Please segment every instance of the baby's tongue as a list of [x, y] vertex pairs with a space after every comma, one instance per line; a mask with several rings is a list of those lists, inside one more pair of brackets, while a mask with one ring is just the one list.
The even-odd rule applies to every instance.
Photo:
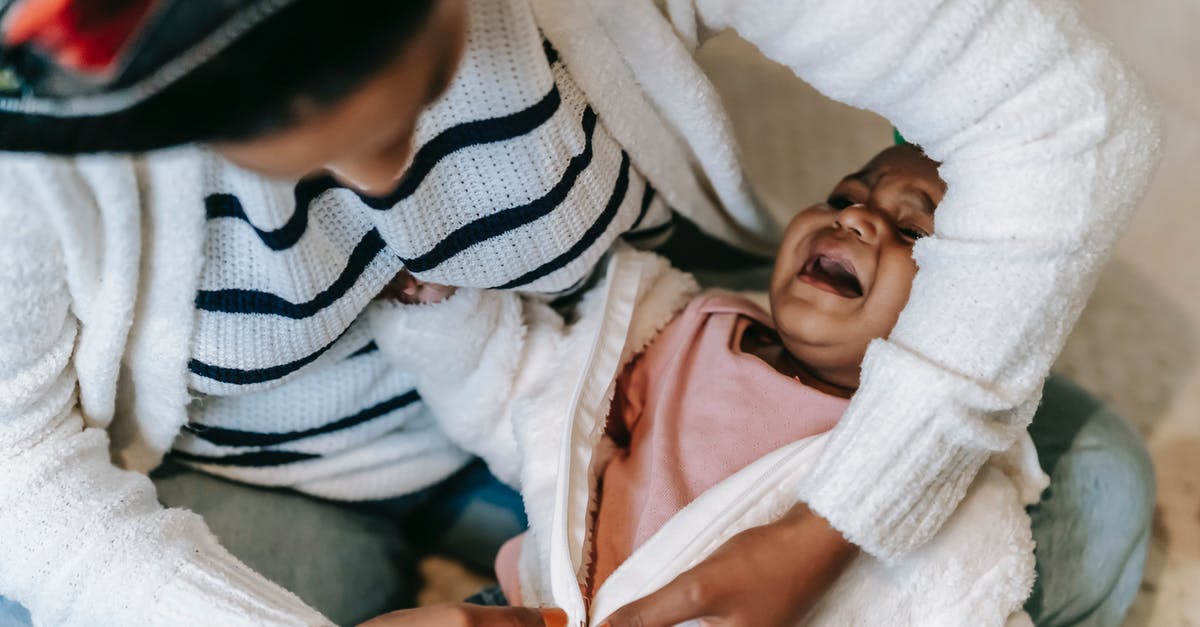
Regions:
[[861, 297], [864, 293], [857, 277], [847, 268], [843, 264], [828, 257], [820, 256], [815, 262], [813, 268], [813, 276], [833, 287], [840, 295], [851, 298]]

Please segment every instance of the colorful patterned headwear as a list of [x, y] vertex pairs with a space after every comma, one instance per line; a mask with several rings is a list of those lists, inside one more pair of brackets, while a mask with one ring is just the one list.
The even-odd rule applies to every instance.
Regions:
[[2, 43], [6, 49], [26, 44], [34, 46], [54, 63], [62, 67], [89, 74], [109, 74], [113, 71], [118, 55], [125, 50], [136, 31], [145, 24], [153, 8], [160, 4], [155, 0], [73, 2], [69, 0], [23, 0], [13, 4], [6, 14], [2, 30]]
[[155, 94], [238, 39], [239, 35], [289, 4], [293, 0], [0, 0], [0, 111], [69, 118], [102, 115], [130, 107]]
[[437, 0], [0, 0], [0, 150], [72, 154], [96, 152], [134, 152], [194, 142], [239, 141], [294, 124], [298, 101], [321, 104], [334, 103], [388, 64], [423, 25]]

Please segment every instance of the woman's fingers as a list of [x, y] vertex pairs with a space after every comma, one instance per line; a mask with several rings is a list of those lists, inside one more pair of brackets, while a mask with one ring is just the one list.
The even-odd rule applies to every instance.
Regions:
[[616, 611], [606, 620], [611, 627], [665, 627], [701, 619], [707, 624], [733, 627], [748, 626], [783, 627], [792, 625], [818, 601], [858, 551], [824, 520], [799, 503], [780, 520], [744, 531], [734, 536], [706, 559], [659, 590]]
[[606, 619], [603, 624], [612, 627], [667, 627], [711, 616], [716, 613], [720, 592], [710, 585], [706, 585], [704, 577], [695, 570], [691, 570], [684, 573], [657, 591], [625, 606], [615, 612]]

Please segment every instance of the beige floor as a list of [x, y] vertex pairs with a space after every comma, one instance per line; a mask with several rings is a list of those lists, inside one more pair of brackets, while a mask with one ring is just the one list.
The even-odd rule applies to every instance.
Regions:
[[[1200, 578], [1200, 370], [1198, 366], [1200, 327], [1200, 35], [1200, 0], [1083, 0], [1084, 14], [1142, 74], [1163, 109], [1167, 133], [1162, 166], [1147, 198], [1058, 363], [1058, 368], [1113, 404], [1136, 423], [1148, 441], [1157, 467], [1159, 490], [1155, 531], [1145, 580], [1127, 625], [1163, 627], [1200, 626], [1200, 592], [1193, 587]], [[858, 165], [890, 140], [889, 126], [883, 121], [822, 99], [783, 69], [766, 62], [751, 47], [733, 37], [723, 37], [709, 45], [701, 56], [732, 111], [750, 175], [775, 210], [791, 212], [820, 197], [827, 182]], [[424, 569], [431, 583], [422, 601], [457, 599], [473, 592], [481, 582], [448, 563], [430, 561]]]

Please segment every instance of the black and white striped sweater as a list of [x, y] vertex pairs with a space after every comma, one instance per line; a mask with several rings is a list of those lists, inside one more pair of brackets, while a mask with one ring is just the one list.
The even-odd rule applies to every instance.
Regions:
[[415, 160], [399, 188], [387, 197], [365, 197], [325, 177], [293, 182], [267, 181], [214, 158], [205, 177], [207, 232], [189, 371], [191, 391], [199, 396], [189, 406], [189, 424], [173, 446], [176, 458], [228, 477], [257, 484], [289, 486], [330, 498], [382, 498], [421, 488], [453, 471], [467, 459], [437, 432], [408, 375], [387, 365], [358, 317], [367, 304], [402, 266], [424, 280], [453, 285], [502, 288], [551, 295], [572, 291], [583, 283], [617, 236], [653, 243], [671, 229], [671, 213], [606, 129], [539, 30], [525, 2], [509, 0], [472, 1], [467, 49], [458, 75], [446, 95], [423, 115], [417, 128]]

